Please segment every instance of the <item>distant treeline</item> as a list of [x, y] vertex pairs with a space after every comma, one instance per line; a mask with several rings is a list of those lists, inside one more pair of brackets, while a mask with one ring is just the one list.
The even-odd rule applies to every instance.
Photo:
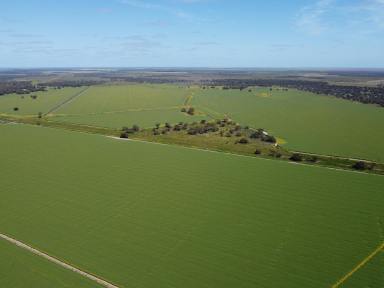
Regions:
[[372, 87], [351, 86], [333, 85], [326, 82], [318, 81], [292, 80], [288, 79], [217, 79], [206, 83], [207, 85], [222, 86], [226, 89], [245, 89], [250, 86], [260, 86], [265, 87], [278, 86], [306, 91], [318, 94], [332, 95], [333, 96], [353, 101], [357, 101], [362, 103], [377, 104], [384, 107], [384, 86]]
[[59, 88], [70, 87], [74, 87], [89, 86], [101, 84], [105, 83], [105, 81], [89, 80], [63, 80], [61, 81], [52, 81], [38, 84], [39, 87], [52, 87]]
[[31, 81], [3, 81], [5, 82], [0, 82], [0, 95], [8, 94], [12, 93], [21, 94], [27, 94], [32, 92], [41, 91], [45, 90], [45, 87], [41, 87], [39, 86], [33, 85]]

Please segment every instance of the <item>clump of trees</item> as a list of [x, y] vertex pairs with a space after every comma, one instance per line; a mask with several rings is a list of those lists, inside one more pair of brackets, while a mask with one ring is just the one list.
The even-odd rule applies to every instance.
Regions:
[[297, 80], [293, 79], [275, 78], [270, 78], [266, 79], [217, 79], [210, 82], [212, 84], [218, 86], [223, 86], [223, 89], [237, 89], [242, 90], [248, 87], [256, 86], [265, 87], [271, 87], [276, 86], [283, 87], [282, 90], [295, 89], [306, 91], [318, 94], [330, 95], [344, 99], [364, 103], [377, 104], [384, 107], [384, 86], [369, 87], [365, 86], [334, 85], [324, 81]]
[[44, 91], [45, 87], [41, 86], [33, 85], [31, 81], [3, 81], [5, 82], [0, 81], [0, 95], [15, 93], [16, 94], [28, 94], [34, 92], [40, 91]]
[[361, 171], [366, 170], [372, 170], [375, 166], [376, 164], [371, 162], [361, 161], [356, 161], [352, 166], [353, 169]]
[[127, 134], [132, 134], [140, 131], [140, 127], [138, 125], [134, 124], [134, 125], [131, 126], [133, 127], [128, 127], [126, 126], [122, 127], [121, 131], [122, 129], [122, 133], [123, 132]]

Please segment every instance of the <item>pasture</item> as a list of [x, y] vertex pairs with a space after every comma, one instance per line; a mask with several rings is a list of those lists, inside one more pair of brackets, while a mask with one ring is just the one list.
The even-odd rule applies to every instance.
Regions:
[[[0, 231], [58, 258], [124, 287], [306, 287], [311, 288], [330, 287], [351, 270], [384, 241], [383, 226], [384, 177], [353, 172], [335, 170], [196, 150], [180, 147], [111, 139], [106, 137], [46, 128], [17, 125], [0, 125], [1, 192], [0, 213]], [[379, 288], [382, 283], [382, 253], [349, 278], [342, 286], [358, 288], [362, 285]], [[0, 254], [27, 253], [23, 251], [13, 252], [14, 248], [2, 242]], [[8, 283], [18, 282], [16, 271], [9, 276]], [[8, 260], [1, 256], [0, 267], [4, 267]]]
[[384, 122], [384, 109], [376, 106], [356, 103], [327, 96], [318, 95], [311, 93], [294, 90], [284, 91], [274, 89], [272, 92], [263, 88], [253, 88], [252, 92], [235, 90], [207, 89], [196, 92], [192, 100], [192, 105], [205, 112], [215, 116], [224, 114], [243, 124], [258, 128], [265, 128], [273, 134], [287, 142], [284, 146], [293, 150], [324, 154], [367, 159], [384, 162], [384, 130], [382, 126]]

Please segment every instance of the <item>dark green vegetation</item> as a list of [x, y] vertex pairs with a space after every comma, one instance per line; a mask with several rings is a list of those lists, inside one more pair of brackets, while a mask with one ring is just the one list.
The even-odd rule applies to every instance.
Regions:
[[[281, 161], [274, 161], [199, 151], [180, 147], [117, 140], [99, 136], [38, 127], [15, 125], [0, 125], [1, 138], [0, 142], [1, 174], [0, 231], [124, 287], [315, 287], [329, 287], [353, 268], [384, 240], [382, 212], [384, 178], [380, 176], [330, 170], [318, 167], [301, 166]], [[348, 280], [348, 287], [359, 287], [371, 279], [379, 280], [383, 273], [379, 258], [375, 258], [365, 267]], [[19, 274], [15, 272], [11, 276], [15, 282]], [[1, 257], [0, 262], [4, 265], [5, 258]]]
[[[96, 287], [102, 287], [85, 278], [61, 267], [55, 265], [50, 262], [22, 249], [0, 239], [0, 287], [24, 288], [26, 287], [49, 288], [55, 287], [56, 288], [81, 287], [87, 288]], [[0, 195], [4, 196], [3, 191]]]

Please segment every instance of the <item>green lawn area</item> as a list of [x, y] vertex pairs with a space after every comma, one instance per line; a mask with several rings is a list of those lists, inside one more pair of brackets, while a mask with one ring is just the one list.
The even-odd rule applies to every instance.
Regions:
[[[37, 115], [39, 112], [46, 113], [52, 108], [61, 103], [72, 96], [80, 92], [85, 87], [80, 87], [78, 88], [52, 89], [50, 89], [47, 91], [36, 92], [29, 94], [22, 95], [12, 94], [4, 95], [0, 96], [0, 113], [10, 114], [17, 115]], [[30, 95], [37, 95], [37, 99], [32, 99]], [[13, 110], [16, 107], [20, 108], [17, 112]]]
[[27, 287], [50, 288], [54, 287], [57, 288], [82, 287], [82, 288], [101, 287], [97, 284], [79, 275], [54, 264], [29, 252], [9, 243], [0, 238], [0, 287], [24, 288]]
[[[16, 125], [0, 125], [0, 184], [0, 231], [123, 287], [293, 287], [329, 287], [349, 271], [384, 241], [383, 224], [384, 177], [345, 171], [339, 171], [282, 162], [193, 150], [181, 147], [117, 140], [99, 136], [40, 127]], [[347, 286], [360, 288], [365, 279], [380, 279], [384, 273], [382, 267], [373, 263], [360, 271], [355, 283], [352, 277]], [[0, 267], [6, 266], [9, 260], [0, 256]], [[12, 247], [3, 244], [5, 253], [12, 253]], [[381, 288], [379, 281], [372, 284], [373, 288]], [[19, 281], [16, 276], [11, 281]]]
[[273, 134], [285, 139], [287, 148], [301, 151], [341, 156], [362, 158], [384, 162], [384, 131], [382, 127], [384, 122], [384, 109], [376, 106], [356, 103], [327, 96], [318, 95], [311, 93], [294, 90], [286, 91], [278, 91], [274, 90], [270, 96], [269, 89], [257, 88], [251, 92], [235, 90], [209, 89], [196, 91], [191, 103], [199, 109], [214, 115], [220, 115], [227, 114], [240, 123], [258, 128], [265, 128]]

